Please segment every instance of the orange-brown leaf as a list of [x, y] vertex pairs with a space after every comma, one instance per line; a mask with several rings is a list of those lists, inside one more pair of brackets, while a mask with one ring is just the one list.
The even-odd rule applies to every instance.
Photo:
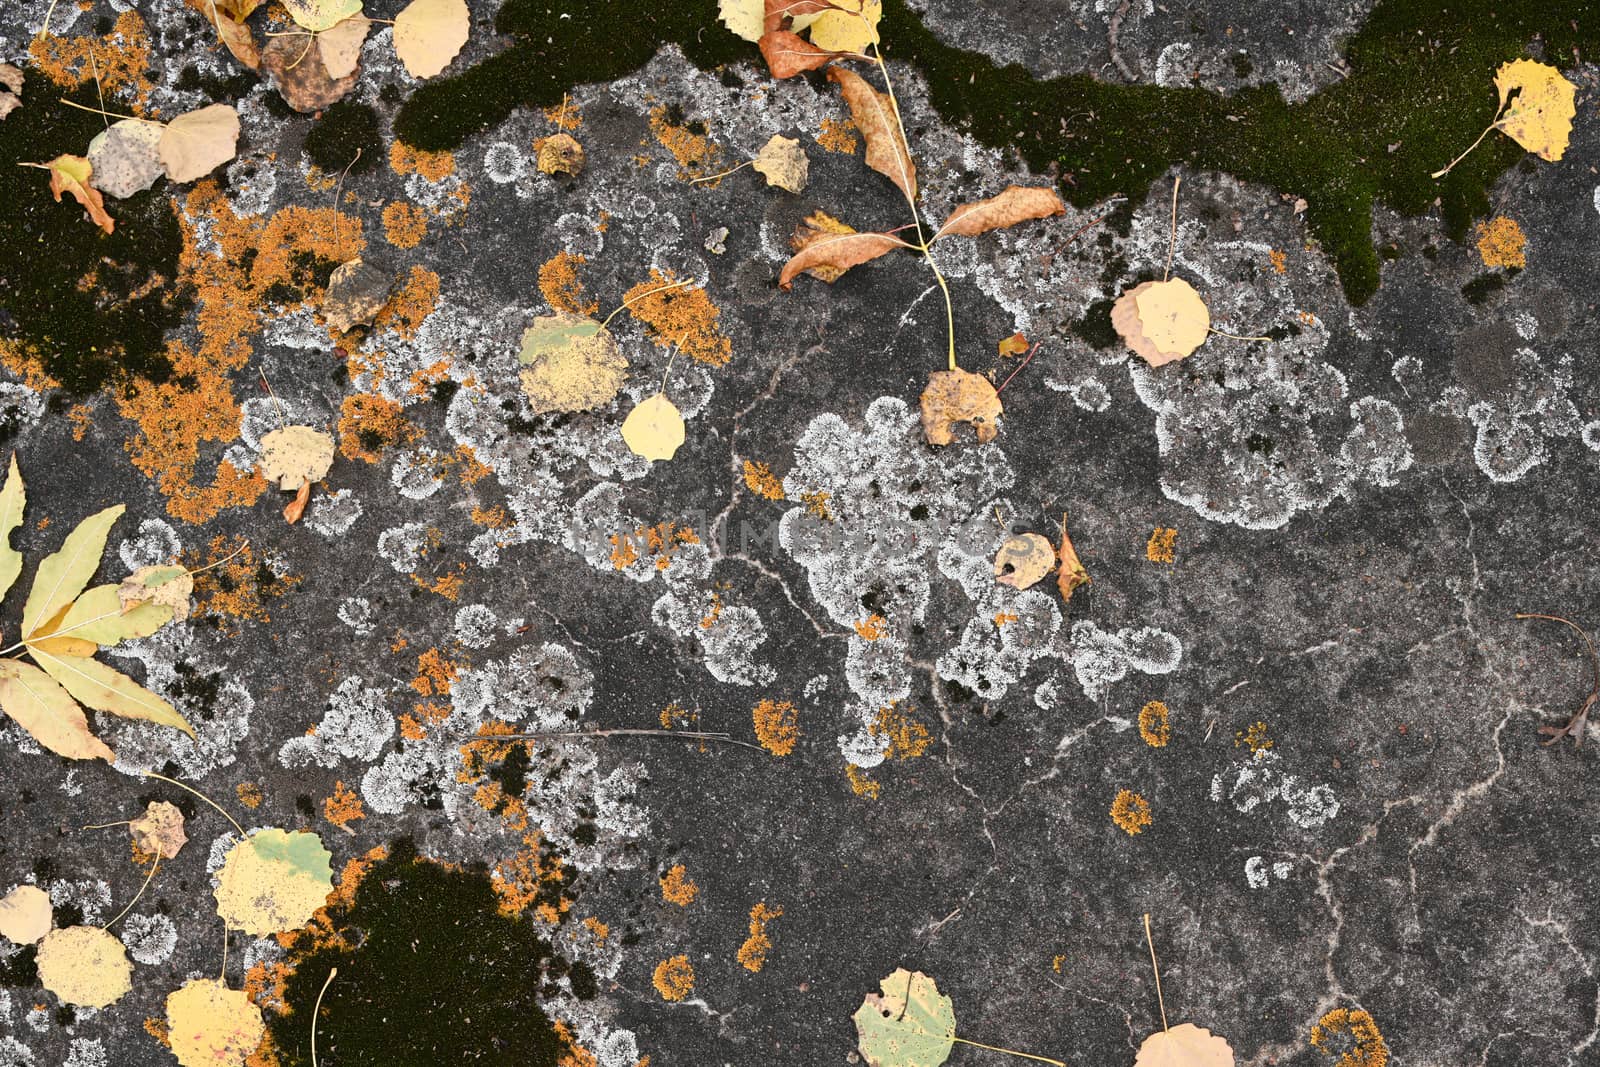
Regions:
[[792, 77], [800, 73], [817, 69], [838, 59], [854, 57], [857, 53], [823, 50], [790, 31], [778, 29], [765, 32], [758, 42], [758, 46], [774, 77], [781, 79]]
[[834, 5], [818, 0], [765, 0], [764, 9], [764, 33], [784, 27], [786, 20], [799, 16], [818, 14], [833, 9]]
[[917, 192], [916, 172], [893, 101], [888, 94], [878, 92], [861, 76], [852, 71], [834, 67], [828, 71], [829, 79], [838, 83], [855, 124], [867, 143], [865, 156], [868, 166], [891, 179], [908, 198], [914, 200]]
[[90, 218], [107, 234], [113, 233], [114, 219], [105, 211], [102, 193], [89, 184], [92, 167], [86, 157], [63, 154], [44, 165], [51, 173], [50, 189], [56, 201], [60, 202], [62, 192], [70, 193], [86, 210]]
[[850, 268], [907, 245], [891, 235], [879, 233], [827, 233], [813, 229], [810, 239], [802, 238], [803, 225], [796, 231], [795, 242], [805, 241], [799, 252], [786, 263], [780, 275], [780, 288], [791, 289], [794, 277], [803, 271], [812, 270], [829, 283]]
[[1025, 221], [1064, 214], [1066, 208], [1054, 189], [1016, 186], [1012, 185], [995, 197], [961, 205], [954, 210], [935, 236], [953, 235], [974, 236], [996, 229], [1009, 227]]
[[1069, 601], [1076, 588], [1091, 581], [1077, 554], [1066, 528], [1066, 517], [1063, 513], [1061, 529], [1061, 543], [1057, 554], [1060, 560], [1060, 566], [1058, 572], [1058, 589], [1064, 602]]
[[288, 524], [294, 524], [301, 518], [308, 503], [311, 490], [311, 484], [310, 480], [304, 480], [294, 499], [283, 508], [283, 515]]

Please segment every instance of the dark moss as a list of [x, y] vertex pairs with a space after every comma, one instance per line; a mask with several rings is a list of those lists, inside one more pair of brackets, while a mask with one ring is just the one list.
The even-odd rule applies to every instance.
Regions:
[[1111, 322], [1110, 315], [1115, 299], [1108, 297], [1091, 304], [1081, 319], [1071, 325], [1070, 329], [1077, 336], [1095, 349], [1104, 349], [1120, 343], [1120, 338]]
[[1246, 53], [1241, 51], [1234, 54], [1230, 61], [1236, 77], [1243, 79], [1247, 78], [1254, 71], [1254, 65]]
[[431, 386], [431, 398], [433, 402], [442, 406], [448, 406], [460, 388], [460, 383], [452, 379], [444, 379]]
[[377, 1064], [515, 1063], [522, 1067], [554, 1067], [568, 1049], [540, 1002], [554, 990], [552, 978], [572, 969], [528, 921], [502, 916], [488, 877], [480, 870], [453, 869], [418, 858], [409, 841], [393, 845], [390, 856], [367, 872], [349, 907], [331, 909], [330, 920], [349, 947], [326, 946], [290, 955], [295, 970], [284, 987], [289, 1013], [273, 1017], [269, 1024], [284, 1067], [310, 1064], [308, 1020], [329, 971], [337, 966], [339, 976], [328, 989], [318, 1023], [318, 1059], [329, 1067]]
[[507, 801], [521, 797], [527, 785], [528, 773], [531, 768], [531, 758], [526, 745], [514, 745], [505, 759], [493, 767], [488, 774], [489, 778], [500, 786]]
[[58, 1026], [65, 1028], [69, 1028], [75, 1025], [77, 1020], [75, 1009], [70, 1005], [62, 1004], [55, 1011], [55, 1021]]
[[36, 946], [30, 945], [7, 957], [0, 958], [0, 986], [9, 987], [32, 987], [38, 985], [38, 975], [36, 961]]
[[[57, 204], [48, 192], [49, 176], [43, 171], [14, 165], [16, 161], [46, 162], [62, 153], [80, 153], [102, 126], [100, 117], [60, 105], [54, 92], [40, 92], [0, 124], [0, 157], [13, 162], [0, 169], [0, 303], [20, 342], [69, 393], [82, 396], [109, 383], [138, 378], [159, 382], [169, 379], [172, 369], [165, 352], [165, 332], [179, 325], [192, 304], [192, 295], [174, 285], [183, 240], [169, 197], [159, 190], [106, 202], [116, 227], [109, 236], [85, 220], [83, 209], [67, 195]], [[80, 103], [95, 104], [93, 85], [71, 95]]]
[[296, 808], [300, 815], [308, 819], [316, 817], [316, 807], [312, 798], [306, 794], [298, 794], [295, 799]]
[[341, 173], [348, 167], [350, 173], [360, 173], [370, 170], [384, 157], [378, 114], [371, 106], [351, 101], [343, 101], [330, 106], [312, 127], [304, 140], [304, 150], [313, 163], [328, 173]]

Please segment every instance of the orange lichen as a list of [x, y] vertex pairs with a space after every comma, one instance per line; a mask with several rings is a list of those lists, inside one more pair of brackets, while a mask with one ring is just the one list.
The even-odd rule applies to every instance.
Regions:
[[1475, 232], [1477, 249], [1486, 267], [1523, 269], [1527, 265], [1525, 252], [1526, 238], [1524, 232], [1514, 219], [1504, 216], [1497, 216], [1484, 223], [1478, 223]]
[[325, 799], [323, 805], [323, 813], [327, 821], [342, 828], [347, 828], [349, 823], [367, 817], [359, 795], [340, 780], [335, 783], [333, 794]]
[[608, 939], [610, 934], [609, 926], [597, 917], [591, 916], [583, 919], [583, 925], [587, 928], [594, 939], [595, 943], [603, 945]]
[[66, 415], [72, 425], [72, 437], [75, 442], [81, 442], [84, 438], [93, 421], [93, 413], [88, 404], [77, 404], [67, 410]]
[[854, 621], [852, 625], [857, 635], [865, 641], [875, 641], [884, 636], [887, 630], [887, 619], [879, 613], [872, 613], [866, 619]]
[[1286, 272], [1286, 256], [1284, 252], [1272, 248], [1269, 252], [1269, 258], [1275, 273], [1282, 275]]
[[1171, 736], [1170, 715], [1168, 706], [1163, 701], [1153, 700], [1146, 703], [1141, 709], [1138, 719], [1138, 725], [1141, 736], [1148, 746], [1157, 748], [1167, 746]]
[[571, 905], [571, 899], [558, 895], [551, 900], [552, 886], [559, 887], [565, 876], [562, 859], [544, 846], [541, 835], [537, 831], [523, 835], [523, 847], [512, 856], [497, 863], [491, 871], [491, 885], [499, 899], [498, 911], [509, 919], [530, 911], [540, 921], [552, 926], [559, 924]]
[[720, 592], [712, 592], [711, 597], [711, 603], [706, 615], [701, 618], [699, 622], [700, 628], [709, 630], [715, 627], [722, 614], [723, 602]]
[[704, 289], [692, 285], [663, 289], [678, 280], [669, 272], [652, 270], [650, 279], [634, 286], [623, 296], [628, 312], [646, 327], [647, 336], [662, 349], [674, 347], [698, 362], [712, 366], [723, 366], [731, 360], [731, 342], [722, 332], [717, 322], [720, 312]]
[[251, 810], [259, 808], [264, 798], [262, 791], [255, 783], [246, 782], [238, 785], [235, 790], [236, 798], [241, 805]]
[[855, 795], [875, 800], [879, 797], [881, 790], [881, 784], [867, 777], [859, 766], [852, 763], [847, 763], [845, 769], [846, 776]]
[[576, 130], [582, 126], [583, 120], [580, 111], [564, 94], [561, 104], [555, 107], [545, 108], [543, 113], [546, 119], [556, 126], [558, 130], [567, 131]]
[[751, 908], [748, 927], [749, 935], [737, 952], [738, 962], [751, 972], [760, 972], [773, 945], [766, 929], [770, 922], [783, 914], [782, 906], [770, 907], [763, 901]]
[[459, 662], [447, 659], [439, 649], [435, 648], [424, 652], [417, 657], [417, 674], [410, 683], [410, 687], [422, 696], [438, 695], [443, 696], [448, 694], [450, 684], [457, 676], [463, 664]]
[[1173, 563], [1175, 556], [1175, 546], [1177, 531], [1173, 528], [1155, 527], [1147, 542], [1146, 551], [1147, 559], [1152, 562], [1163, 563]]
[[599, 300], [585, 302], [582, 284], [577, 275], [577, 269], [587, 261], [585, 256], [562, 251], [541, 265], [538, 274], [538, 284], [545, 301], [554, 311], [586, 316], [593, 316], [599, 312]]
[[1127, 789], [1122, 789], [1117, 794], [1110, 808], [1110, 817], [1115, 824], [1130, 836], [1139, 834], [1153, 822], [1148, 801], [1139, 794]]
[[1021, 616], [1010, 612], [1000, 612], [993, 616], [993, 623], [998, 628], [1002, 628], [1009, 623], [1017, 621]]
[[679, 526], [674, 522], [668, 521], [651, 526], [639, 526], [633, 532], [608, 535], [608, 542], [612, 545], [611, 562], [615, 570], [621, 570], [638, 561], [642, 554], [653, 557], [653, 565], [658, 570], [666, 570], [670, 564], [672, 555], [681, 545], [699, 544], [699, 538], [692, 528]]
[[166, 1020], [153, 1017], [146, 1017], [143, 1021], [143, 1030], [162, 1045], [170, 1049], [170, 1032]]
[[277, 573], [267, 562], [258, 560], [245, 538], [220, 535], [211, 540], [205, 552], [186, 553], [179, 559], [181, 563], [195, 573], [193, 598], [195, 615], [245, 621], [271, 621], [266, 602], [281, 595], [302, 580], [299, 576]]
[[52, 34], [37, 34], [29, 47], [29, 73], [38, 72], [63, 89], [72, 89], [98, 78], [101, 90], [108, 95], [130, 89], [140, 103], [146, 100], [154, 86], [148, 76], [150, 39], [144, 19], [134, 10], [122, 12], [107, 35], [63, 37]]
[[668, 109], [664, 106], [656, 106], [650, 113], [650, 128], [657, 141], [672, 155], [679, 165], [678, 178], [687, 181], [713, 173], [720, 151], [708, 138], [686, 126], [673, 125], [668, 119]]
[[671, 701], [659, 712], [658, 721], [663, 729], [671, 729], [677, 727], [690, 725], [693, 714], [676, 701]]
[[1260, 759], [1269, 750], [1274, 747], [1275, 742], [1268, 736], [1268, 727], [1265, 722], [1257, 721], [1243, 731], [1236, 732], [1235, 747], [1245, 746], [1249, 748], [1253, 755]]
[[389, 158], [391, 169], [398, 175], [420, 174], [426, 181], [437, 182], [454, 173], [456, 169], [455, 157], [448, 151], [427, 151], [415, 148], [397, 139], [391, 143]]
[[403, 340], [413, 338], [418, 327], [437, 307], [440, 290], [440, 276], [433, 271], [414, 264], [405, 280], [374, 319], [374, 325], [395, 330]]
[[797, 709], [791, 702], [763, 699], [754, 708], [752, 712], [755, 733], [760, 744], [772, 754], [782, 757], [793, 753], [799, 734]]
[[685, 908], [698, 897], [699, 889], [696, 883], [687, 876], [685, 865], [679, 864], [669, 869], [659, 880], [662, 898], [667, 902]]
[[505, 529], [512, 525], [513, 521], [505, 508], [499, 505], [488, 507], [474, 506], [471, 510], [469, 516], [472, 522], [490, 529]]
[[752, 492], [766, 499], [777, 501], [785, 499], [785, 492], [781, 481], [770, 469], [766, 463], [745, 460], [743, 464], [743, 476], [745, 484]]
[[397, 248], [408, 249], [417, 246], [427, 234], [427, 214], [420, 208], [402, 201], [395, 201], [385, 207], [381, 215], [387, 241]]
[[875, 718], [868, 726], [869, 735], [886, 739], [888, 747], [884, 758], [894, 760], [906, 760], [924, 755], [932, 742], [930, 733], [922, 724], [909, 716], [913, 708], [900, 709], [900, 702], [896, 701], [880, 709]]
[[662, 999], [668, 1001], [679, 1001], [685, 998], [693, 989], [695, 977], [693, 969], [686, 955], [680, 954], [659, 962], [654, 970], [652, 981]]
[[340, 440], [340, 453], [347, 458], [376, 463], [382, 459], [382, 450], [414, 439], [420, 432], [405, 419], [402, 405], [377, 394], [358, 393], [344, 399], [337, 428]]
[[818, 145], [827, 151], [840, 154], [854, 154], [858, 143], [855, 134], [857, 128], [852, 121], [824, 118], [821, 123], [821, 130], [815, 139]]
[[1337, 1008], [1328, 1012], [1311, 1029], [1310, 1044], [1326, 1055], [1339, 1055], [1334, 1067], [1385, 1067], [1389, 1057], [1386, 1043], [1370, 1013], [1360, 1009]]
[[803, 493], [801, 499], [806, 511], [824, 521], [834, 522], [834, 516], [829, 505], [831, 498], [831, 493], [819, 490]]

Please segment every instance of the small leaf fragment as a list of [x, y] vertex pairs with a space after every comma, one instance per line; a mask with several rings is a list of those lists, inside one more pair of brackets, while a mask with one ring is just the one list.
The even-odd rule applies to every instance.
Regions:
[[470, 14], [465, 0], [413, 0], [395, 18], [393, 37], [396, 53], [412, 76], [421, 79], [434, 77], [444, 70], [466, 44], [470, 30]]
[[755, 158], [753, 168], [765, 177], [769, 186], [775, 186], [797, 194], [803, 192], [808, 180], [808, 160], [799, 140], [774, 135], [765, 144]]
[[53, 914], [50, 896], [36, 885], [23, 884], [17, 886], [0, 899], [0, 936], [18, 945], [33, 944], [48, 934], [52, 926]]
[[225, 104], [213, 104], [177, 117], [167, 124], [158, 144], [158, 155], [169, 180], [180, 183], [193, 181], [204, 176], [235, 157], [240, 129], [238, 114], [232, 106]]
[[1225, 1039], [1191, 1023], [1182, 1023], [1152, 1034], [1141, 1044], [1133, 1067], [1235, 1067], [1235, 1053]]
[[21, 69], [9, 63], [0, 63], [0, 120], [4, 120], [12, 111], [21, 106], [21, 96], [25, 77]]
[[331, 854], [316, 834], [304, 831], [289, 833], [279, 828], [260, 830], [236, 843], [226, 854], [214, 895], [226, 927], [256, 936], [265, 936], [302, 927], [325, 902], [332, 887]]
[[960, 205], [953, 210], [935, 236], [959, 235], [974, 236], [996, 229], [1011, 227], [1022, 222], [1064, 214], [1065, 206], [1054, 189], [1011, 185], [995, 197]]
[[[1527, 59], [1520, 59], [1503, 64], [1498, 69], [1494, 78], [1503, 112], [1495, 125], [1524, 148], [1549, 161], [1561, 160], [1567, 146], [1575, 113], [1576, 86], [1565, 78], [1554, 66]], [[1507, 106], [1512, 91], [1517, 91], [1517, 98]]]
[[91, 220], [107, 234], [112, 233], [115, 225], [113, 218], [106, 212], [102, 195], [91, 183], [92, 166], [86, 157], [64, 154], [40, 166], [50, 171], [50, 190], [56, 202], [60, 203], [62, 192], [68, 193], [82, 205]]
[[294, 498], [281, 510], [287, 524], [292, 525], [298, 522], [309, 502], [312, 484], [309, 480], [305, 480], [301, 485]]
[[619, 350], [612, 334], [595, 320], [562, 311], [554, 315], [538, 317], [523, 333], [519, 360], [525, 365], [519, 377], [534, 414], [586, 411], [610, 403], [627, 378], [628, 362]]
[[107, 930], [88, 926], [75, 926], [51, 931], [39, 943], [36, 959], [40, 984], [66, 1003], [81, 1007], [102, 1008], [115, 1002], [132, 989], [131, 979], [132, 967], [122, 942]]
[[1189, 283], [1180, 278], [1161, 282], [1148, 281], [1124, 292], [1113, 305], [1111, 316], [1113, 326], [1133, 351], [1152, 366], [1161, 366], [1187, 357], [1205, 341], [1210, 327], [1209, 311], [1202, 299]]
[[1058, 590], [1064, 602], [1069, 601], [1076, 588], [1091, 581], [1090, 577], [1082, 564], [1068, 533], [1066, 526], [1066, 516], [1063, 515], [1061, 530], [1061, 541], [1058, 553], [1060, 564], [1057, 575]]
[[297, 491], [302, 482], [321, 480], [331, 468], [335, 445], [331, 435], [308, 426], [291, 425], [264, 434], [260, 439], [262, 455], [258, 470], [268, 482], [276, 482], [282, 491]]
[[180, 809], [168, 801], [153, 801], [148, 803], [145, 813], [128, 824], [135, 844], [143, 851], [169, 860], [175, 858], [188, 839], [184, 829], [184, 817]]
[[892, 98], [888, 94], [878, 92], [856, 72], [833, 66], [828, 72], [828, 79], [838, 83], [853, 120], [866, 142], [865, 159], [869, 167], [888, 177], [909, 199], [914, 200], [917, 193], [916, 172]]
[[101, 758], [110, 763], [116, 761], [115, 753], [89, 731], [87, 720], [81, 707], [65, 690], [36, 667], [11, 659], [0, 660], [0, 708], [43, 747], [69, 759]]
[[622, 424], [621, 433], [625, 442], [634, 453], [650, 460], [671, 460], [685, 439], [685, 426], [680, 412], [663, 393], [656, 393], [643, 401], [632, 410]]
[[939, 993], [935, 980], [923, 973], [899, 968], [880, 982], [881, 994], [868, 994], [852, 1017], [858, 1032], [858, 1048], [868, 1067], [939, 1067], [949, 1056], [954, 1043], [956, 1023], [951, 999]]
[[1020, 332], [1016, 332], [1001, 340], [997, 346], [998, 355], [1002, 357], [1009, 357], [1019, 355], [1028, 351], [1029, 344], [1025, 336]]
[[215, 979], [198, 978], [188, 981], [166, 998], [166, 1015], [171, 1049], [181, 1067], [241, 1067], [259, 1047], [265, 1035], [264, 1019], [261, 1011], [243, 990], [231, 990]]
[[1040, 534], [1030, 532], [1009, 538], [1002, 544], [994, 559], [995, 582], [1019, 589], [1029, 588], [1047, 575], [1056, 564], [1056, 553], [1048, 540]]
[[1004, 410], [994, 385], [983, 376], [958, 369], [932, 373], [920, 399], [922, 427], [927, 444], [938, 446], [954, 443], [953, 427], [960, 422], [973, 426], [979, 444], [993, 441], [998, 431], [998, 419]]

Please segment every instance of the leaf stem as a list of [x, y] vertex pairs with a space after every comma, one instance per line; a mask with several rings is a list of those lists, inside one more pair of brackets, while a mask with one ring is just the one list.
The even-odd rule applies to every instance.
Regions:
[[179, 787], [189, 792], [209, 805], [226, 818], [233, 826], [242, 839], [246, 834], [244, 828], [216, 802], [196, 789], [180, 781], [167, 777], [152, 771], [146, 770], [141, 772], [144, 777], [157, 779]]
[[142, 896], [152, 880], [159, 866], [161, 857], [158, 852], [152, 866], [139, 890], [117, 916], [102, 925], [101, 929], [108, 929], [127, 914]]
[[312, 1015], [310, 1045], [312, 1067], [317, 1067], [316, 1039], [318, 1018], [322, 1001], [329, 986], [337, 974], [337, 966], [330, 969], [326, 979], [317, 996]]
[[132, 120], [165, 127], [167, 123], [129, 114], [116, 113], [107, 111], [102, 108], [96, 108], [81, 104], [61, 96], [59, 102], [68, 106], [107, 117], [117, 117], [121, 119]]
[[607, 729], [566, 731], [549, 731], [517, 734], [491, 735], [467, 739], [461, 744], [490, 743], [550, 739], [589, 738], [608, 738], [618, 736], [646, 736], [701, 741], [718, 741], [762, 751], [760, 746], [733, 737], [723, 732], [681, 731], [661, 729], [626, 728], [611, 728]]
[[1221, 336], [1231, 339], [1243, 341], [1251, 341], [1270, 342], [1274, 338], [1263, 336], [1241, 336], [1232, 334], [1212, 327], [1208, 327], [1209, 332]]
[[1066, 1067], [1063, 1061], [1002, 1047], [969, 1040], [961, 1037], [952, 1035], [953, 1041], [989, 1050], [1056, 1065], [1056, 1067]]
[[696, 184], [704, 182], [717, 180], [732, 174], [745, 167], [753, 165], [755, 161], [754, 158], [743, 162], [735, 166], [717, 174], [692, 179], [689, 184]]
[[1023, 361], [1007, 377], [996, 390], [997, 395], [1027, 366], [1044, 342], [1040, 341], [1034, 344]]
[[1164, 996], [1161, 988], [1159, 971], [1151, 931], [1149, 913], [1144, 913], [1144, 926], [1152, 963], [1152, 968], [1154, 975], [1163, 1027], [1164, 1032], [1169, 1030], [1164, 1004]]
[[1172, 194], [1171, 217], [1171, 236], [1169, 244], [1169, 251], [1163, 277], [1163, 282], [1168, 280], [1175, 252], [1177, 232], [1177, 208], [1179, 188], [1181, 183], [1181, 174], [1175, 176]]
[[1456, 165], [1476, 148], [1490, 132], [1498, 127], [1501, 116], [1508, 101], [1501, 104], [1490, 123], [1470, 146], [1442, 169], [1432, 173], [1430, 177], [1437, 180], [1450, 172]]

